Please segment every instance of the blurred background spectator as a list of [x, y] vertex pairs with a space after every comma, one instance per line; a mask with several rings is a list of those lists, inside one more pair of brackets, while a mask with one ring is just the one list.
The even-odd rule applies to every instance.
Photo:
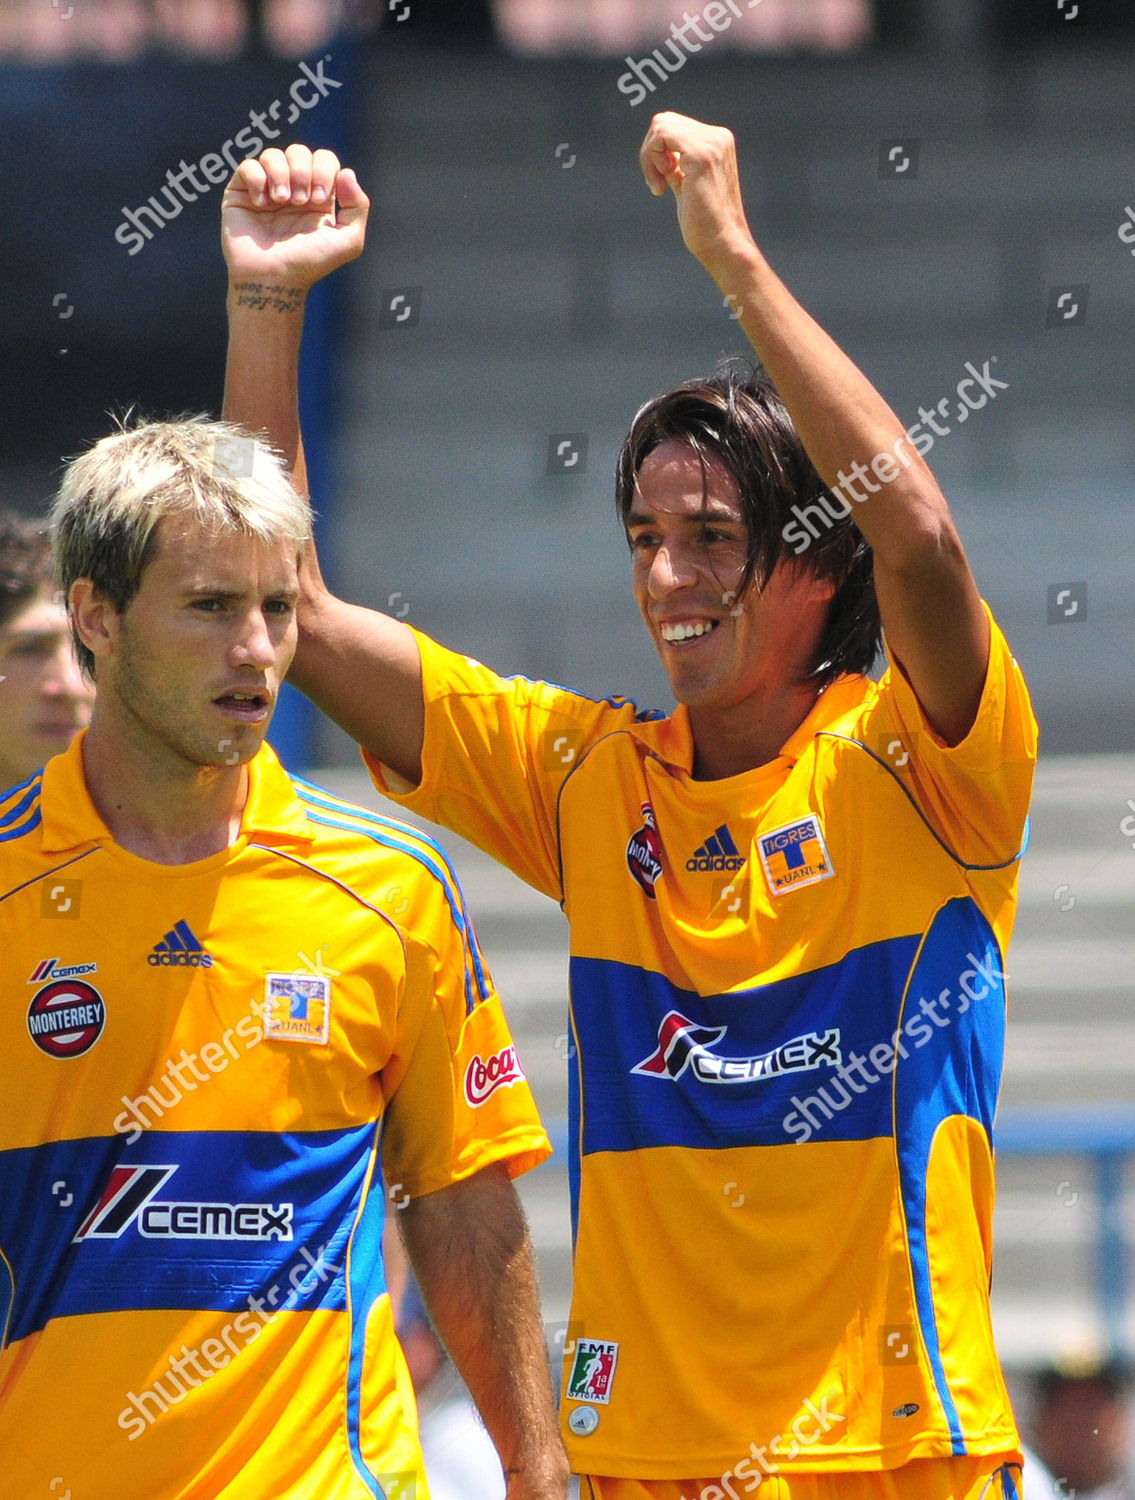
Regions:
[[1131, 1466], [1132, 1414], [1131, 1409], [1132, 1367], [1123, 1360], [1090, 1357], [1053, 1363], [1035, 1372], [1032, 1382], [1033, 1410], [1029, 1425], [1033, 1449], [1052, 1477], [1049, 1495], [1074, 1496], [1079, 1500], [1135, 1500], [1135, 1483]]
[[65, 611], [56, 595], [48, 537], [40, 525], [0, 509], [0, 792], [27, 780], [52, 756], [64, 751], [75, 733], [88, 724], [94, 688], [82, 678], [75, 660]]

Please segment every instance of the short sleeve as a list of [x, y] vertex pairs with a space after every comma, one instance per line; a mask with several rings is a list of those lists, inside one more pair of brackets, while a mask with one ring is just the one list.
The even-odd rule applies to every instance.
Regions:
[[381, 1076], [386, 1101], [382, 1161], [388, 1185], [414, 1198], [467, 1178], [492, 1163], [506, 1162], [510, 1176], [517, 1176], [547, 1159], [552, 1150], [458, 888], [425, 876], [425, 893], [416, 888], [403, 919], [405, 969], [393, 1049]]
[[1038, 730], [1023, 675], [987, 605], [983, 604], [990, 622], [990, 647], [985, 683], [975, 720], [966, 736], [956, 746], [947, 746], [930, 724], [913, 689], [898, 664], [892, 661], [880, 682], [876, 698], [868, 713], [867, 740], [883, 748], [898, 742], [894, 752], [910, 760], [906, 780], [921, 811], [945, 843], [962, 861], [979, 867], [1005, 864], [1021, 853], [1037, 754]]
[[521, 678], [502, 678], [478, 662], [450, 651], [415, 631], [421, 657], [425, 711], [422, 782], [410, 793], [398, 793], [385, 780], [381, 763], [364, 751], [362, 757], [378, 789], [392, 800], [461, 835], [514, 870], [525, 881], [557, 901], [563, 900], [555, 804], [564, 781], [597, 739], [636, 722], [636, 706], [627, 699], [593, 700], [548, 683]]

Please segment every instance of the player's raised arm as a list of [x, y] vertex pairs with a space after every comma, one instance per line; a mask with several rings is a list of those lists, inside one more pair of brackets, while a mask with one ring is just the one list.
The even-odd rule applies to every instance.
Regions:
[[[362, 253], [369, 202], [352, 171], [341, 167], [334, 153], [293, 145], [285, 151], [273, 148], [241, 164], [225, 192], [222, 208], [222, 243], [229, 274], [229, 342], [223, 415], [255, 432], [263, 432], [284, 455], [297, 488], [306, 494], [306, 477], [298, 408], [298, 370], [306, 293], [316, 281]], [[424, 719], [419, 653], [407, 627], [381, 613], [344, 603], [326, 590], [312, 546], [301, 571], [300, 641], [290, 678], [350, 734], [408, 783], [418, 782]]]
[[847, 494], [846, 476], [867, 473], [870, 483], [852, 491], [855, 521], [874, 552], [876, 589], [888, 646], [908, 677], [931, 724], [946, 741], [956, 744], [970, 729], [980, 698], [988, 660], [989, 630], [979, 595], [943, 495], [900, 420], [863, 374], [799, 304], [766, 262], [749, 228], [742, 199], [734, 139], [729, 131], [671, 112], [654, 116], [639, 157], [648, 186], [657, 195], [673, 191], [684, 242], [731, 301], [757, 354], [783, 398], [807, 452], [824, 483]]

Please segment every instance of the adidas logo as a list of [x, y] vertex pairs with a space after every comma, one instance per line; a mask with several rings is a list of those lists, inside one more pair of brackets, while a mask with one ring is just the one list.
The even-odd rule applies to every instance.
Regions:
[[724, 823], [695, 851], [686, 864], [687, 870], [693, 872], [714, 872], [739, 870], [745, 863], [745, 859], [740, 853], [727, 827]]
[[186, 922], [182, 919], [155, 945], [148, 957], [148, 963], [153, 966], [168, 966], [209, 968], [213, 966], [213, 957], [207, 953]]

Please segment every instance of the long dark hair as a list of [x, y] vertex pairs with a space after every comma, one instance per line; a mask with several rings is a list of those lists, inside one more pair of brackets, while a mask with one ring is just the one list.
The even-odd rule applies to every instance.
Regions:
[[[837, 586], [808, 680], [823, 688], [843, 673], [868, 673], [881, 648], [881, 625], [874, 585], [872, 550], [852, 520], [849, 502], [830, 495], [808, 457], [781, 398], [770, 381], [750, 364], [731, 360], [708, 378], [690, 380], [641, 407], [621, 448], [616, 469], [616, 508], [624, 528], [632, 507], [640, 466], [654, 449], [667, 442], [683, 442], [698, 455], [706, 475], [706, 455], [719, 459], [736, 483], [748, 534], [748, 551], [738, 597], [751, 585], [764, 588], [778, 563], [800, 555], [800, 550], [789, 547], [785, 532], [796, 526], [798, 535], [809, 537], [801, 562], [819, 577], [832, 579]], [[794, 508], [818, 504], [825, 521], [805, 532]]]

